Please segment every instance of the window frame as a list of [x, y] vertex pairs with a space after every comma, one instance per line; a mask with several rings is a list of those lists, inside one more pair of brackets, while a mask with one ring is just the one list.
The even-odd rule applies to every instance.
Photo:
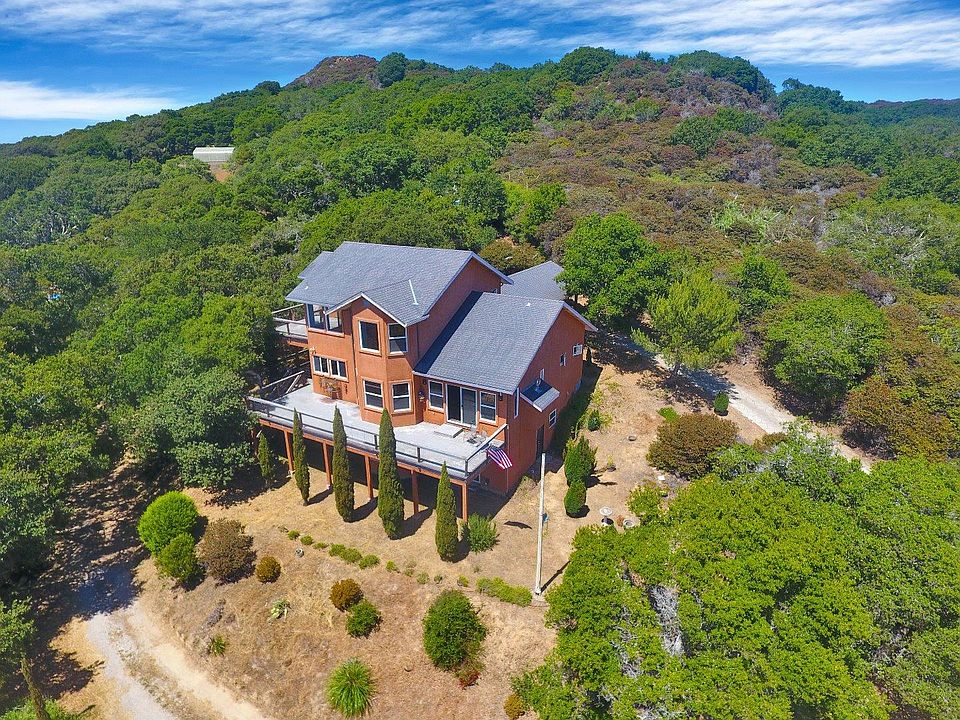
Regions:
[[566, 353], [561, 353], [560, 358], [560, 367], [565, 367], [566, 365]]
[[[495, 424], [497, 419], [498, 406], [496, 393], [481, 390], [479, 391], [478, 408], [479, 421]], [[492, 406], [484, 403], [484, 396], [494, 399]], [[492, 408], [492, 417], [484, 417], [484, 411], [485, 407], [488, 410]]]
[[575, 343], [572, 349], [572, 356], [576, 357], [581, 356], [582, 358], [583, 351], [583, 347], [584, 347], [582, 343]]
[[[379, 332], [379, 323], [374, 321], [362, 320], [358, 320], [358, 337], [359, 349], [363, 352], [380, 355], [381, 353], [381, 346]], [[374, 330], [374, 336], [376, 339], [377, 347], [375, 348], [366, 347], [364, 344], [364, 333], [363, 329], [364, 325], [372, 326]]]
[[324, 331], [326, 327], [325, 315], [321, 306], [310, 303], [306, 303], [306, 324], [309, 329]]
[[[333, 311], [324, 315], [324, 319], [326, 326], [325, 331], [330, 334], [343, 335], [343, 325], [341, 311]], [[335, 328], [331, 323], [330, 319], [335, 316], [337, 319], [337, 324]]]
[[[428, 406], [430, 409], [443, 411], [445, 407], [445, 386], [443, 382], [430, 380], [428, 382]], [[440, 387], [439, 395], [440, 399], [440, 405], [433, 405], [433, 400], [434, 396], [433, 389], [435, 385]]]
[[[375, 410], [383, 410], [385, 406], [384, 404], [383, 389], [383, 383], [375, 380], [363, 379], [363, 391], [364, 407]], [[379, 390], [380, 405], [371, 405], [368, 401], [368, 384], [376, 386]]]
[[[387, 327], [388, 353], [391, 355], [398, 355], [405, 354], [408, 350], [408, 339], [406, 327], [399, 323], [388, 323]], [[393, 350], [393, 343], [402, 339], [403, 350]], [[392, 328], [400, 328], [402, 331], [402, 337], [394, 337], [392, 334]]]
[[[318, 354], [313, 356], [313, 365], [314, 373], [321, 376], [343, 381], [348, 381], [346, 361], [336, 358], [324, 356]], [[343, 374], [340, 375], [333, 372], [333, 363], [340, 363], [343, 367]], [[326, 369], [323, 368], [326, 364]]]
[[558, 418], [558, 411], [555, 407], [550, 413], [548, 418], [550, 427], [554, 427], [556, 425]]
[[[392, 408], [395, 413], [401, 413], [412, 412], [411, 382], [407, 381], [403, 381], [399, 382], [390, 382], [391, 392], [391, 404]], [[397, 396], [395, 391], [398, 386], [404, 386], [406, 389], [406, 407], [397, 407]], [[400, 397], [404, 397], [402, 394]]]
[[514, 393], [514, 420], [519, 416], [520, 402], [520, 392], [518, 387]]

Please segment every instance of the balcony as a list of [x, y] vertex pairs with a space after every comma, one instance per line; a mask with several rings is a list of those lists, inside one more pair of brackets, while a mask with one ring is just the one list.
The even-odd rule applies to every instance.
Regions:
[[[358, 405], [340, 400], [335, 400], [314, 392], [311, 385], [309, 372], [303, 371], [264, 387], [257, 396], [248, 397], [248, 408], [265, 424], [284, 429], [292, 429], [294, 409], [300, 412], [305, 438], [332, 442], [334, 409], [339, 407], [343, 419], [349, 450], [376, 457], [379, 450], [378, 424], [362, 420]], [[435, 476], [439, 475], [442, 465], [446, 463], [449, 477], [466, 482], [476, 479], [487, 462], [486, 450], [491, 445], [500, 446], [503, 440], [488, 436], [457, 427], [423, 422], [415, 425], [395, 427], [397, 464]]]
[[305, 309], [303, 305], [292, 305], [272, 313], [274, 330], [289, 343], [297, 346], [306, 347], [307, 343], [307, 328], [305, 316]]

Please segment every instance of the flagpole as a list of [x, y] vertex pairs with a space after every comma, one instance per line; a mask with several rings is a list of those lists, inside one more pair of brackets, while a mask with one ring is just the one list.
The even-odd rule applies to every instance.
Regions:
[[535, 582], [533, 590], [534, 594], [538, 596], [542, 594], [541, 580], [542, 560], [542, 541], [544, 518], [544, 495], [545, 473], [545, 451], [541, 456], [541, 466], [539, 496], [539, 506], [536, 563], [536, 573]]

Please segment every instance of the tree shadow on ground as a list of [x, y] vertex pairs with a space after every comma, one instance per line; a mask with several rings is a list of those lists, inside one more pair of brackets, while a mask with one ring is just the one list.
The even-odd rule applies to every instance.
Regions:
[[365, 519], [371, 515], [372, 513], [376, 511], [378, 505], [376, 496], [372, 500], [368, 500], [367, 502], [360, 506], [355, 507], [352, 522], [357, 522]]

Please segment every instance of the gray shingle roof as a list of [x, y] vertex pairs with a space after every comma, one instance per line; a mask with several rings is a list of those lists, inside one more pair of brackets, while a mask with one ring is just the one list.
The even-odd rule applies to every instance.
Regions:
[[558, 300], [564, 300], [566, 296], [564, 288], [555, 279], [563, 269], [558, 263], [547, 261], [533, 267], [509, 275], [514, 284], [502, 287], [502, 293], [516, 296], [548, 298]]
[[558, 315], [566, 306], [563, 302], [550, 299], [520, 297], [502, 294], [473, 292], [468, 298], [415, 368], [415, 373], [447, 381], [510, 394], [516, 389]]
[[300, 273], [301, 282], [286, 298], [292, 302], [316, 304], [333, 310], [362, 295], [402, 324], [409, 325], [424, 320], [441, 295], [472, 257], [499, 274], [507, 285], [510, 280], [471, 251], [349, 242], [344, 242], [335, 251], [322, 253]]

